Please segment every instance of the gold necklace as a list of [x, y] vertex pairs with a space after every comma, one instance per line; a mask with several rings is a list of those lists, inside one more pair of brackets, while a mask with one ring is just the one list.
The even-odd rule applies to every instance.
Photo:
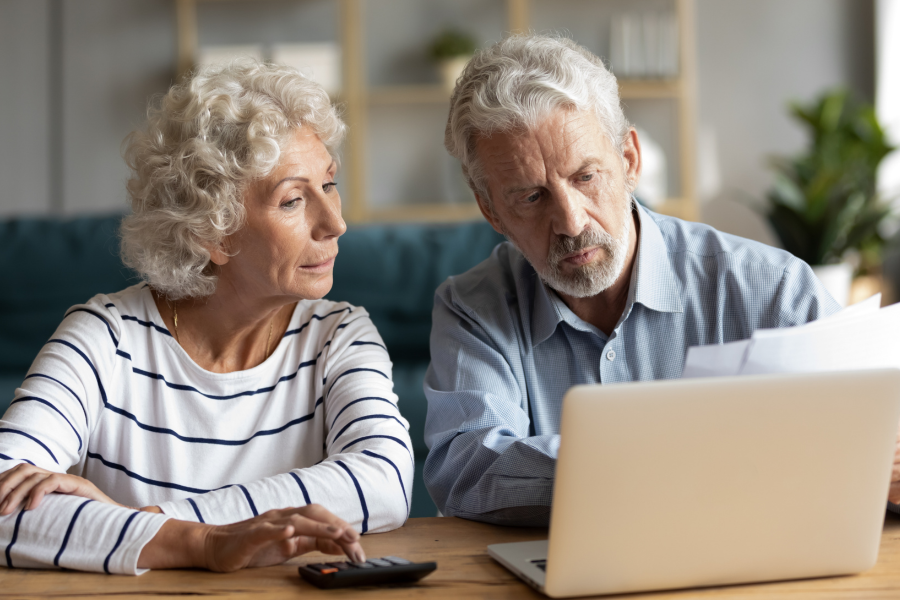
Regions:
[[[178, 332], [178, 325], [177, 302], [173, 306], [173, 320], [175, 337], [176, 341], [180, 344], [180, 340]], [[266, 353], [265, 358], [267, 359], [270, 355], [271, 352], [270, 347], [271, 338], [273, 329], [273, 325], [274, 319], [271, 319], [269, 324], [268, 331], [266, 346]]]

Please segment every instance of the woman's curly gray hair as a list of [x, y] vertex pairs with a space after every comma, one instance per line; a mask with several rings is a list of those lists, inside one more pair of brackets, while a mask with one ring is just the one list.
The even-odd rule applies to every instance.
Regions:
[[445, 132], [445, 146], [449, 153], [460, 161], [469, 186], [490, 205], [490, 198], [484, 171], [475, 151], [478, 137], [488, 137], [493, 133], [535, 128], [552, 110], [560, 108], [594, 111], [612, 145], [621, 152], [630, 126], [621, 108], [616, 78], [604, 67], [602, 60], [568, 38], [530, 34], [522, 34], [509, 37], [477, 53], [468, 63], [456, 84], [451, 98], [449, 116]]
[[242, 226], [244, 216], [243, 195], [249, 183], [268, 174], [277, 166], [284, 144], [299, 127], [309, 126], [320, 138], [335, 161], [339, 161], [338, 149], [347, 129], [322, 87], [291, 68], [243, 60], [224, 66], [203, 68], [182, 84], [173, 86], [168, 93], [150, 104], [146, 128], [132, 133], [126, 139], [125, 161], [133, 172], [126, 185], [133, 211], [121, 224], [121, 252], [124, 263], [137, 271], [153, 288], [170, 299], [208, 296], [215, 291], [217, 276], [209, 252]]

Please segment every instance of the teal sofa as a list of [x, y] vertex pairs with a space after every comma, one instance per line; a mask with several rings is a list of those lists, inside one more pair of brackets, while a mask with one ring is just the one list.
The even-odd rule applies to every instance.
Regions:
[[[366, 307], [385, 341], [394, 364], [395, 390], [400, 399], [400, 410], [409, 421], [417, 461], [411, 516], [433, 516], [437, 512], [422, 482], [422, 468], [427, 451], [422, 435], [427, 407], [421, 384], [429, 361], [429, 338], [434, 290], [446, 277], [463, 272], [486, 258], [502, 238], [484, 222], [447, 225], [392, 224], [351, 227], [341, 239], [331, 298]], [[121, 215], [67, 219], [43, 218], [15, 219], [0, 222], [0, 404], [0, 412], [4, 411], [38, 351], [56, 328], [67, 308], [102, 292], [115, 292], [139, 281], [134, 273], [122, 265], [118, 255], [117, 230]]]

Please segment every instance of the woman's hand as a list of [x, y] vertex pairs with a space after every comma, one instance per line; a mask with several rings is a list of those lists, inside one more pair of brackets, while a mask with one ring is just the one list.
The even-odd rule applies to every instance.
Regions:
[[359, 534], [348, 524], [319, 505], [310, 505], [302, 507], [268, 511], [252, 519], [224, 526], [213, 526], [174, 520], [167, 521], [152, 540], [142, 550], [138, 563], [139, 568], [161, 569], [166, 568], [200, 567], [219, 572], [230, 572], [249, 567], [260, 567], [280, 564], [296, 556], [315, 550], [328, 554], [344, 554], [354, 562], [365, 562], [365, 555], [358, 542]]
[[26, 510], [32, 510], [38, 507], [44, 496], [51, 493], [69, 494], [121, 506], [102, 492], [92, 483], [86, 479], [74, 475], [55, 473], [26, 463], [22, 463], [0, 474], [0, 516], [10, 515], [21, 505]]

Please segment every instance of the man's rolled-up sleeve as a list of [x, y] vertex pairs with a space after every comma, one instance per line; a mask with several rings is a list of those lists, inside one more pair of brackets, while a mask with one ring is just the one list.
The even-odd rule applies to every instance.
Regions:
[[509, 356], [518, 345], [514, 339], [506, 340], [515, 331], [510, 323], [489, 329], [481, 325], [477, 310], [454, 303], [450, 287], [445, 284], [436, 294], [431, 337], [431, 362], [424, 385], [428, 406], [425, 434], [429, 451], [424, 470], [425, 482], [433, 499], [443, 514], [492, 523], [514, 525], [547, 525], [559, 440], [559, 435], [534, 436], [529, 415], [527, 392], [517, 357]]

